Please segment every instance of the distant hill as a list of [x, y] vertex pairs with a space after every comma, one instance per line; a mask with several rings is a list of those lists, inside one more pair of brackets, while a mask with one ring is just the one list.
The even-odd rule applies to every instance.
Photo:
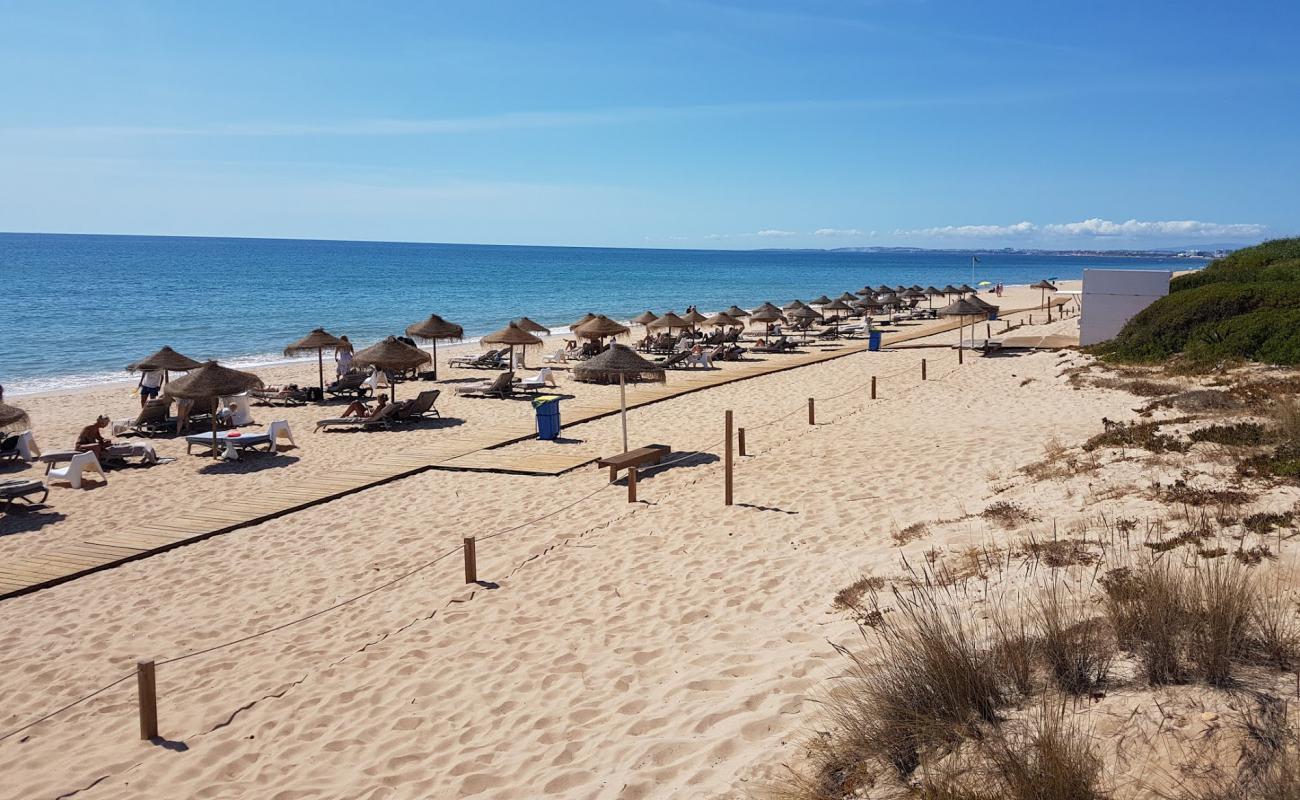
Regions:
[[1091, 349], [1111, 361], [1155, 362], [1179, 355], [1194, 363], [1211, 363], [1234, 358], [1277, 364], [1300, 365], [1300, 237], [1274, 240], [1236, 251], [1207, 265], [1204, 269], [1173, 279], [1169, 294], [1134, 316], [1114, 339]]

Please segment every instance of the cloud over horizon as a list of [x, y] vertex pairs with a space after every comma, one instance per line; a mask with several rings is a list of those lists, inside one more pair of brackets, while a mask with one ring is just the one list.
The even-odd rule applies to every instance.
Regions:
[[1098, 218], [1091, 218], [1077, 222], [1038, 224], [1027, 221], [1006, 225], [977, 225], [947, 226], [895, 231], [895, 235], [943, 238], [1019, 238], [1046, 237], [1142, 239], [1174, 236], [1203, 238], [1220, 237], [1257, 237], [1267, 232], [1267, 226], [1256, 223], [1220, 223], [1191, 220], [1142, 221], [1134, 219], [1119, 222]]

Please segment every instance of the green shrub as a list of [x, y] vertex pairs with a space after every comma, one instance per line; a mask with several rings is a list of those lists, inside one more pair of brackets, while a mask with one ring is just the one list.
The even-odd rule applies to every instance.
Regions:
[[1196, 364], [1241, 359], [1281, 364], [1300, 364], [1300, 238], [1270, 241], [1214, 261], [1204, 269], [1171, 281], [1171, 292], [1134, 316], [1114, 339], [1096, 346], [1093, 351], [1116, 362], [1155, 362], [1181, 353]]

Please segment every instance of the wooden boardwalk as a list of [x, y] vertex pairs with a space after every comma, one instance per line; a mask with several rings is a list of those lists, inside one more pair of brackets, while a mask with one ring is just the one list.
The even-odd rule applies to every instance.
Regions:
[[[49, 551], [0, 563], [0, 600], [60, 584], [75, 578], [263, 522], [432, 469], [471, 470], [554, 476], [595, 461], [599, 454], [567, 449], [553, 453], [511, 453], [498, 449], [536, 436], [533, 424], [495, 425], [491, 430], [450, 433], [443, 438], [370, 459], [367, 463], [326, 474], [295, 474], [283, 484], [242, 499], [237, 506], [211, 506], [174, 512], [163, 522], [141, 524], [131, 529], [101, 534]], [[670, 370], [667, 384], [640, 384], [628, 394], [629, 410], [717, 386], [838, 359], [868, 350], [867, 341], [847, 340], [843, 347], [809, 347], [807, 351], [775, 356], [763, 361], [729, 364], [727, 370]], [[564, 426], [572, 426], [617, 414], [618, 402], [566, 402], [563, 406]], [[957, 329], [957, 322], [942, 321], [883, 336], [885, 346]]]

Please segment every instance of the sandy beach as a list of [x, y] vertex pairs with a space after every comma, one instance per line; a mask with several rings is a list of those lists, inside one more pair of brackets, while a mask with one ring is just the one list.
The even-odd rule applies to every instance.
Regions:
[[[0, 735], [126, 675], [130, 679], [0, 744], [5, 797], [155, 797], [753, 797], [794, 757], [815, 719], [815, 696], [841, 667], [832, 644], [857, 637], [857, 624], [830, 607], [834, 593], [866, 572], [896, 571], [900, 550], [891, 533], [919, 519], [960, 518], [985, 507], [1007, 477], [1042, 455], [1046, 441], [1078, 441], [1099, 432], [1102, 419], [1133, 419], [1135, 400], [1129, 392], [1071, 385], [1065, 368], [1089, 360], [1076, 352], [1038, 351], [958, 362], [950, 331], [878, 353], [864, 353], [697, 392], [635, 410], [630, 416], [633, 445], [660, 440], [695, 456], [642, 477], [636, 505], [594, 465], [557, 477], [432, 471], [0, 604]], [[228, 504], [304, 473], [321, 473], [456, 428], [530, 419], [528, 403], [458, 398], [446, 390], [438, 402], [446, 425], [376, 433], [312, 433], [320, 408], [254, 409], [258, 422], [288, 419], [299, 446], [222, 469], [166, 438], [155, 442], [169, 464], [111, 472], [106, 487], [52, 490], [47, 511], [7, 515], [0, 524], [0, 558], [20, 557], [97, 531], [120, 530], [194, 504]], [[117, 387], [22, 398], [43, 448], [54, 449], [98, 412], [127, 417], [137, 400]], [[161, 743], [140, 742], [137, 731], [134, 664], [157, 658]], [[723, 507], [719, 442], [725, 409], [748, 431], [748, 453], [735, 467], [736, 506]], [[364, 593], [446, 553], [452, 554], [379, 592], [300, 624], [206, 652]], [[564, 430], [566, 439], [615, 452], [619, 421], [609, 418]], [[1036, 509], [1043, 519], [1086, 513], [1087, 498], [1041, 492]], [[464, 586], [458, 544], [477, 535], [480, 586]], [[315, 363], [264, 371], [266, 382], [313, 380]], [[957, 526], [938, 545], [955, 548], [979, 541], [987, 531]], [[594, 398], [618, 391], [561, 378], [560, 392]], [[1010, 287], [1003, 308], [1036, 306], [1039, 291]], [[1024, 332], [1071, 334], [1076, 318], [1043, 323]], [[859, 387], [872, 375], [881, 376], [877, 401]], [[809, 396], [820, 398], [814, 427], [803, 412]], [[445, 370], [446, 382], [483, 375]], [[529, 440], [519, 450], [562, 446]]]

